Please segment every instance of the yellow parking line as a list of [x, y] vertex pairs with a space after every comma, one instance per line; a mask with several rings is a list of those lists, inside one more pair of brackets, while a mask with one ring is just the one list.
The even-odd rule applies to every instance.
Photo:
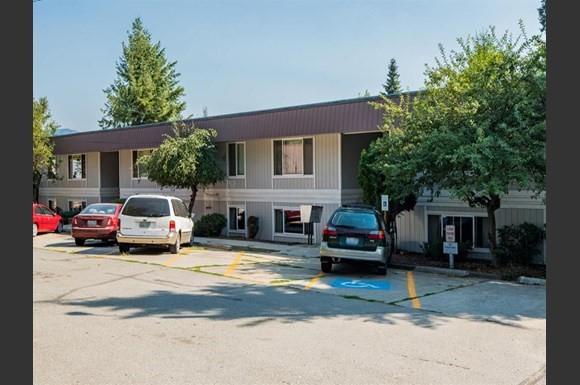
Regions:
[[174, 262], [183, 257], [187, 255], [188, 254], [176, 254], [163, 263], [163, 265], [167, 267], [171, 266]]
[[421, 307], [421, 303], [419, 299], [417, 296], [415, 285], [414, 276], [412, 271], [408, 271], [407, 274], [407, 286], [410, 299], [411, 297], [412, 303], [412, 307], [418, 309], [422, 308]]
[[232, 262], [228, 267], [224, 274], [224, 275], [229, 276], [233, 273], [241, 261], [243, 254], [242, 252], [241, 252], [237, 254], [235, 258]]
[[308, 290], [316, 284], [323, 275], [323, 272], [320, 272], [312, 278], [307, 284], [304, 288], [304, 290]]

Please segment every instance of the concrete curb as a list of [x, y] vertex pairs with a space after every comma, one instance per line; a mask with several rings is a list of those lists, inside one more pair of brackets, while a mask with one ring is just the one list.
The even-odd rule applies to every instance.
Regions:
[[546, 285], [546, 281], [545, 279], [529, 277], [524, 276], [520, 276], [517, 281], [517, 282], [521, 284], [532, 285], [540, 285], [544, 286]]
[[452, 276], [459, 277], [466, 277], [470, 275], [470, 271], [453, 269], [435, 267], [427, 266], [416, 266], [414, 270], [420, 272], [432, 273]]

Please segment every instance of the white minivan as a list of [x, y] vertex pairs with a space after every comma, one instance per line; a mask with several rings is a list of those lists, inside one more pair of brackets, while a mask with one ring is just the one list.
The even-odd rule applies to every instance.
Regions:
[[175, 197], [159, 195], [133, 195], [127, 199], [122, 208], [119, 217], [119, 228], [116, 237], [120, 253], [128, 253], [131, 246], [168, 246], [171, 254], [177, 254], [182, 244], [189, 245], [193, 240], [193, 214], [190, 218], [188, 210], [182, 200]]

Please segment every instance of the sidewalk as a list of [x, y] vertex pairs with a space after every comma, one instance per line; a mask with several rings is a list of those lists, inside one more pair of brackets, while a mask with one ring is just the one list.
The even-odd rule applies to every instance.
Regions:
[[218, 238], [208, 238], [196, 236], [193, 241], [199, 244], [228, 250], [237, 249], [247, 249], [250, 251], [279, 253], [283, 255], [293, 256], [305, 258], [319, 258], [319, 245], [298, 245], [294, 244], [292, 245], [255, 241]]

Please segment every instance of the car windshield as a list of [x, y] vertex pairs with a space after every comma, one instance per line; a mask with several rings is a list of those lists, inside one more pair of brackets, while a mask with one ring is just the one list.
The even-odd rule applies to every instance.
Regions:
[[82, 214], [114, 214], [116, 209], [116, 205], [112, 204], [91, 204], [79, 213]]
[[340, 227], [357, 229], [370, 230], [375, 230], [379, 228], [379, 224], [375, 215], [371, 213], [358, 212], [344, 211], [340, 211], [334, 214], [332, 219], [331, 224], [336, 227]]
[[126, 203], [122, 212], [123, 215], [140, 217], [159, 217], [170, 216], [170, 211], [168, 199], [154, 198], [131, 198]]

